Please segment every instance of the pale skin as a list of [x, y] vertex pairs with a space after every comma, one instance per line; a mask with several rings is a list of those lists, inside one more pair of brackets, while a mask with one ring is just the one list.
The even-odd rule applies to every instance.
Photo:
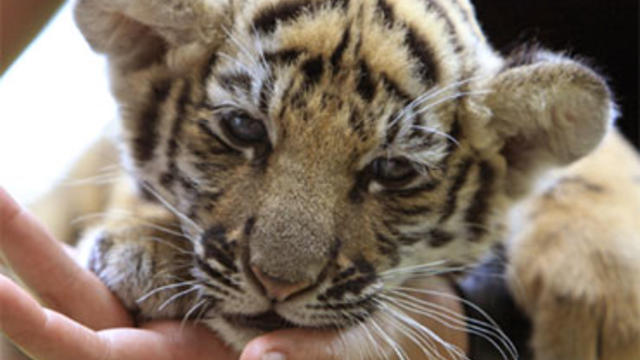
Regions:
[[[327, 343], [335, 339], [335, 333], [297, 330], [276, 331], [254, 339], [240, 355], [225, 346], [213, 333], [201, 326], [188, 325], [182, 328], [178, 322], [150, 322], [135, 328], [131, 317], [112, 294], [95, 276], [78, 265], [70, 255], [72, 251], [53, 239], [36, 219], [14, 202], [6, 192], [0, 188], [0, 251], [5, 261], [30, 290], [31, 294], [6, 277], [0, 275], [0, 330], [32, 358], [43, 360], [66, 360], [72, 358], [91, 360], [138, 360], [217, 359], [261, 360], [263, 355], [270, 352], [280, 352], [289, 360], [333, 360], [337, 356], [327, 352]], [[450, 331], [426, 320], [422, 322], [447, 340], [465, 349], [467, 344], [464, 334]], [[459, 312], [461, 306], [453, 301], [425, 298]], [[425, 356], [417, 352], [411, 357], [421, 359]], [[451, 289], [438, 289], [452, 294]], [[41, 300], [36, 301], [31, 293]]]

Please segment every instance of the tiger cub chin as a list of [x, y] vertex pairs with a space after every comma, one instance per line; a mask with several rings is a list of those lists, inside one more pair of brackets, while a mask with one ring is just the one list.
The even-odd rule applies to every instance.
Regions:
[[[120, 105], [119, 143], [123, 168], [116, 184], [96, 190], [98, 200], [61, 217], [101, 209], [108, 215], [81, 230], [89, 266], [140, 319], [171, 318], [201, 320], [239, 350], [254, 336], [277, 329], [295, 327], [366, 333], [344, 347], [343, 359], [354, 359], [377, 338], [381, 359], [400, 353], [392, 344], [409, 333], [417, 344], [436, 337], [412, 318], [419, 314], [443, 315], [440, 310], [416, 298], [410, 281], [430, 281], [479, 261], [495, 243], [505, 242], [509, 259], [508, 280], [515, 297], [534, 325], [531, 346], [538, 359], [640, 359], [640, 160], [610, 126], [615, 113], [611, 94], [603, 78], [579, 61], [531, 46], [503, 58], [492, 49], [478, 26], [471, 4], [465, 0], [207, 0], [133, 1], [79, 0], [75, 9], [76, 22], [92, 47], [109, 59], [113, 93]], [[518, 357], [498, 330], [480, 323], [506, 359]], [[451, 327], [465, 328], [458, 318], [441, 317]], [[89, 173], [98, 161], [76, 171]], [[440, 355], [461, 359], [460, 351]], [[437, 356], [424, 347], [426, 358]]]

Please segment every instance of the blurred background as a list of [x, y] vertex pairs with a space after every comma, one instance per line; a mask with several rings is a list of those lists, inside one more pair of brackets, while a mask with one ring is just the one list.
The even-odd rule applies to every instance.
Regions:
[[[43, 191], [53, 182], [116, 115], [115, 105], [109, 93], [104, 60], [91, 51], [73, 24], [70, 2], [66, 2], [44, 29], [15, 61], [10, 61], [15, 51], [5, 48], [9, 41], [21, 35], [26, 43], [37, 34], [40, 27], [61, 2], [60, 0], [2, 0], [2, 65], [0, 69], [8, 68], [0, 79], [0, 183], [22, 202], [28, 202]], [[480, 20], [490, 39], [497, 49], [505, 53], [524, 41], [537, 41], [554, 50], [563, 50], [586, 57], [608, 76], [622, 110], [618, 125], [630, 140], [638, 145], [640, 133], [638, 122], [638, 0], [474, 0]], [[29, 13], [38, 12], [38, 19], [31, 25], [24, 21], [20, 11]], [[20, 33], [9, 32], [4, 29], [15, 23], [19, 24]]]
[[[75, 26], [72, 16], [72, 1], [67, 1], [34, 40], [10, 66], [0, 79], [0, 185], [6, 188], [17, 199], [24, 203], [29, 202], [48, 188], [54, 180], [61, 176], [70, 164], [98, 135], [109, 121], [116, 118], [116, 107], [109, 90], [104, 59], [92, 52]], [[3, 8], [1, 23], [3, 27], [21, 15], [8, 13], [6, 0], [1, 0]], [[3, 69], [12, 49], [5, 49], [16, 38], [2, 40]], [[33, 28], [25, 28], [23, 32], [31, 32]], [[9, 36], [5, 30], [2, 36]], [[23, 34], [12, 34], [17, 37]], [[8, 0], [19, 2], [24, 0]]]

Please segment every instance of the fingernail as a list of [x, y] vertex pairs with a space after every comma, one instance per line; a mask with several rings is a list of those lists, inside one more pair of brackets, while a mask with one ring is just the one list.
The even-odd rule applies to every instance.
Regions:
[[286, 358], [284, 354], [277, 352], [270, 352], [263, 355], [262, 354], [261, 360], [286, 360]]

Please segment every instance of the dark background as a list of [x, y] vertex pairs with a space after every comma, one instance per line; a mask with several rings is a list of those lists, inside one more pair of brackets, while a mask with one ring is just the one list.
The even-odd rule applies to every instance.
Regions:
[[639, 82], [638, 43], [638, 0], [472, 0], [483, 28], [494, 46], [504, 54], [508, 52], [524, 41], [536, 41], [552, 50], [567, 50], [571, 54], [586, 58], [603, 74], [608, 77], [622, 114], [617, 121], [617, 125], [636, 146], [640, 148], [640, 131], [638, 113], [638, 86]]

